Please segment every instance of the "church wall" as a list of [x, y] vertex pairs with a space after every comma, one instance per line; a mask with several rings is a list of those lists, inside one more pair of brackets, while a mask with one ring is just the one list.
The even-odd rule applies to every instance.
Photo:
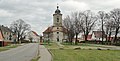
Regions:
[[63, 33], [58, 31], [59, 33], [58, 35], [57, 32], [53, 32], [53, 41], [57, 42], [57, 38], [59, 38], [59, 41], [62, 42], [63, 37]]
[[[62, 31], [62, 27], [55, 27], [51, 30], [53, 31], [57, 31], [56, 30]], [[58, 29], [57, 30], [57, 28], [58, 28]]]
[[[62, 14], [54, 14], [53, 19], [53, 25], [56, 26], [62, 26]], [[59, 22], [57, 22], [57, 18], [59, 18]]]

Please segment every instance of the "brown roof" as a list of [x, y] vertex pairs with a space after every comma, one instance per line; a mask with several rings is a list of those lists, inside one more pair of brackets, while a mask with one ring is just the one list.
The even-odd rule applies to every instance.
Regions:
[[47, 33], [52, 32], [52, 28], [54, 27], [49, 27], [42, 33]]
[[[93, 31], [94, 34], [96, 38], [102, 38], [102, 31]], [[103, 37], [107, 36], [106, 35], [104, 31], [103, 33]]]
[[66, 33], [68, 32], [66, 28], [62, 26], [63, 32]]
[[35, 31], [31, 31], [37, 36], [39, 36]]
[[[52, 27], [48, 27], [43, 33], [55, 32], [59, 30], [53, 30], [55, 31], [52, 30], [54, 26], [50, 26]], [[59, 32], [62, 32], [67, 33], [67, 29], [62, 26], [62, 30]]]

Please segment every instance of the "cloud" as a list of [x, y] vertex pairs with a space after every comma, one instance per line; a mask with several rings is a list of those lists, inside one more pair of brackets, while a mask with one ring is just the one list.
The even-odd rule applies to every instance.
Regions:
[[7, 11], [0, 9], [0, 17], [9, 17], [13, 15], [14, 14], [10, 13]]
[[108, 11], [113, 9], [114, 8], [120, 8], [120, 3], [119, 5], [120, 0], [0, 0], [0, 25], [7, 25], [9, 26], [11, 22], [12, 22], [18, 19], [22, 19], [27, 23], [31, 25], [33, 31], [35, 31], [40, 34], [42, 34], [42, 33], [47, 27], [52, 25], [53, 17], [54, 11], [55, 13], [57, 3], [59, 4], [60, 8], [59, 8], [61, 11], [63, 15], [63, 19], [67, 14], [68, 16], [71, 12], [78, 11], [89, 10], [89, 9], [96, 12], [100, 10]]
[[72, 12], [76, 11], [80, 11], [89, 10], [90, 9], [88, 5], [89, 4], [87, 4], [84, 2], [80, 2], [73, 0], [63, 0], [60, 4], [60, 9], [61, 7], [63, 14], [64, 12], [64, 16], [63, 17], [70, 14]]

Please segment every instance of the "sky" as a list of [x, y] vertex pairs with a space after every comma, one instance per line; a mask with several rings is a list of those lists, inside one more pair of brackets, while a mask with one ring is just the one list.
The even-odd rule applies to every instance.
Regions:
[[109, 11], [115, 8], [120, 8], [120, 0], [0, 0], [0, 25], [4, 25], [9, 27], [12, 22], [19, 19], [22, 19], [27, 23], [31, 25], [31, 29], [39, 34], [43, 34], [42, 33], [47, 27], [52, 26], [53, 19], [53, 15], [56, 9], [57, 5], [58, 4], [62, 14], [63, 14], [63, 20], [65, 16], [70, 15], [71, 12], [80, 11], [88, 10], [92, 10], [93, 12], [104, 11], [108, 12]]

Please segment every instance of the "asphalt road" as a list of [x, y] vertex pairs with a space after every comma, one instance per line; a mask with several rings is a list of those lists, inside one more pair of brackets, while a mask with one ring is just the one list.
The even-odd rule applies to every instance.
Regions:
[[36, 43], [29, 43], [31, 44], [26, 44], [22, 46], [5, 51], [1, 52], [0, 53], [0, 61], [29, 61], [34, 57], [35, 57], [38, 51], [38, 44]]

